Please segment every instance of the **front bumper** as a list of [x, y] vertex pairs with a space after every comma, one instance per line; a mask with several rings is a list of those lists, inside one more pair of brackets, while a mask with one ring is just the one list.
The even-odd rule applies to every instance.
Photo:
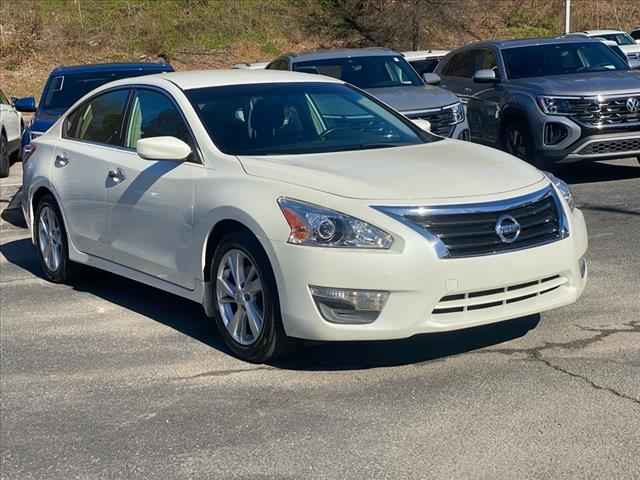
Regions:
[[[273, 244], [284, 327], [289, 336], [314, 340], [380, 340], [406, 338], [417, 334], [455, 330], [526, 316], [573, 303], [580, 297], [586, 285], [587, 275], [581, 273], [580, 262], [587, 250], [587, 232], [582, 213], [577, 209], [570, 217], [570, 236], [563, 240], [529, 249], [496, 255], [455, 259], [439, 259], [425, 239], [407, 232], [402, 250], [394, 251], [370, 251], [302, 247], [279, 242]], [[309, 285], [342, 288], [390, 291], [390, 296], [379, 317], [373, 323], [362, 325], [329, 323], [319, 314], [309, 289]], [[462, 312], [441, 312], [443, 299], [461, 297], [466, 304]], [[508, 298], [523, 297], [537, 291], [537, 294], [509, 303]], [[509, 287], [532, 284], [517, 292]], [[472, 305], [489, 305], [488, 307], [467, 308]]]

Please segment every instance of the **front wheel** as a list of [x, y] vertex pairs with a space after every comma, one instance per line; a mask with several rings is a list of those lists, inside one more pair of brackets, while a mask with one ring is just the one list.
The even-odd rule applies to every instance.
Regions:
[[43, 272], [46, 278], [50, 281], [57, 283], [63, 283], [69, 280], [71, 267], [68, 255], [68, 246], [66, 232], [60, 211], [56, 202], [50, 195], [46, 195], [39, 201], [34, 218], [35, 239]]
[[526, 123], [522, 121], [513, 121], [504, 127], [502, 134], [501, 141], [504, 151], [543, 170], [551, 170], [550, 166], [546, 159], [536, 154], [533, 139]]
[[219, 331], [229, 349], [238, 357], [248, 362], [263, 363], [273, 359], [282, 353], [290, 343], [282, 326], [276, 281], [267, 256], [258, 241], [251, 234], [243, 232], [234, 232], [224, 237], [216, 249], [210, 269], [212, 296], [215, 306], [214, 316]]

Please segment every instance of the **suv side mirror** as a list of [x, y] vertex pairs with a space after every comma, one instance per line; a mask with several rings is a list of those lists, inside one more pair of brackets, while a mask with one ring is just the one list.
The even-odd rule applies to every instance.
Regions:
[[21, 112], [30, 113], [36, 111], [36, 103], [34, 97], [24, 97], [22, 98], [15, 99], [14, 104], [14, 108]]
[[416, 126], [425, 131], [430, 132], [431, 132], [431, 124], [429, 121], [422, 119], [411, 119], [411, 120]]
[[497, 83], [500, 81], [496, 75], [495, 71], [491, 69], [483, 69], [475, 72], [473, 77], [473, 81], [477, 83]]
[[423, 73], [422, 77], [424, 81], [427, 85], [439, 85], [441, 82], [441, 78], [438, 74], [434, 73]]
[[636, 44], [640, 44], [640, 39], [636, 39], [635, 42]]
[[136, 152], [142, 158], [148, 160], [156, 160], [161, 161], [166, 160], [183, 161], [192, 153], [192, 149], [183, 141], [175, 137], [167, 136], [162, 136], [158, 137], [151, 137], [138, 140], [136, 144]]
[[640, 70], [640, 60], [629, 60], [628, 62], [631, 70]]

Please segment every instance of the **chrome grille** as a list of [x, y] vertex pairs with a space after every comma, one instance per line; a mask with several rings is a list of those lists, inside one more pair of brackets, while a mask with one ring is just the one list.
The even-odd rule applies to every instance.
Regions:
[[429, 121], [431, 125], [431, 131], [436, 134], [441, 136], [450, 137], [453, 132], [453, 124], [455, 123], [453, 109], [451, 108], [444, 108], [437, 110], [431, 110], [419, 112], [411, 112], [406, 114], [407, 117], [411, 119], [421, 119]]
[[603, 97], [584, 99], [575, 99], [567, 100], [570, 106], [569, 114], [581, 123], [587, 126], [593, 126], [597, 127], [606, 126], [627, 126], [640, 125], [640, 111], [630, 111], [627, 106], [627, 102], [631, 99], [636, 99], [640, 100], [640, 93], [630, 95], [611, 97]]
[[[374, 207], [392, 216], [434, 242], [437, 253], [442, 258], [456, 258], [489, 255], [538, 246], [559, 240], [567, 236], [565, 220], [560, 203], [551, 186], [538, 192], [509, 200], [481, 204], [426, 207]], [[520, 234], [510, 244], [498, 235], [497, 223], [506, 215], [515, 219], [520, 227]]]

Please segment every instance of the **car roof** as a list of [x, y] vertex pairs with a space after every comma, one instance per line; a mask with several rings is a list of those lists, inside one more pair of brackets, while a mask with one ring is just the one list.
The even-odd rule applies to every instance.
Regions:
[[626, 32], [619, 30], [590, 30], [582, 32], [590, 36], [602, 35], [613, 34], [626, 34]]
[[303, 61], [324, 60], [359, 57], [381, 56], [400, 55], [399, 53], [391, 49], [379, 47], [372, 47], [370, 48], [334, 49], [319, 50], [300, 53], [293, 53], [285, 54], [284, 56], [290, 57], [294, 63]]
[[462, 48], [472, 47], [474, 48], [483, 47], [496, 47], [502, 49], [531, 46], [578, 43], [593, 43], [597, 42], [601, 44], [600, 40], [587, 37], [580, 38], [576, 35], [566, 35], [568, 36], [552, 37], [547, 37], [523, 39], [505, 40], [495, 40], [483, 41], [470, 44]]
[[439, 58], [447, 55], [450, 50], [422, 50], [418, 51], [406, 51], [402, 53], [406, 60], [410, 61], [417, 60], [433, 58]]
[[58, 66], [52, 70], [51, 75], [76, 74], [110, 72], [133, 71], [147, 71], [170, 72], [174, 70], [170, 64], [166, 63], [140, 62], [136, 63], [108, 63], [65, 66]]
[[168, 81], [185, 90], [209, 87], [254, 84], [279, 83], [334, 83], [343, 84], [344, 82], [334, 78], [321, 75], [286, 71], [272, 70], [230, 69], [228, 70], [208, 70], [171, 72], [124, 79], [109, 83], [108, 86], [112, 86], [132, 84], [147, 84], [154, 85], [159, 81]]

